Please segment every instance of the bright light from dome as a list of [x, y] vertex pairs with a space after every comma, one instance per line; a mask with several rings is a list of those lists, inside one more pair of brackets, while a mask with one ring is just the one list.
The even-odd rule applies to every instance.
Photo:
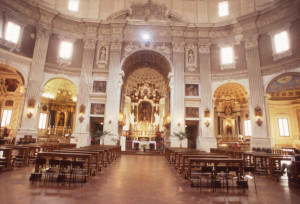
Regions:
[[143, 33], [142, 36], [143, 40], [147, 41], [150, 40], [150, 35], [147, 33]]

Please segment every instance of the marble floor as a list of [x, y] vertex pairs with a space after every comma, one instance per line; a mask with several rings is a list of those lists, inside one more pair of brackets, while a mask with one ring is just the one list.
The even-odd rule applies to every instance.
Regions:
[[44, 182], [36, 182], [32, 184], [29, 180], [30, 173], [33, 171], [33, 166], [18, 168], [12, 171], [0, 173], [0, 204], [26, 204], [30, 203], [47, 204], [51, 203], [59, 204], [63, 203], [70, 204], [100, 203], [117, 204], [133, 204], [137, 203], [148, 204], [164, 204], [199, 203], [208, 204], [212, 203], [219, 204], [260, 203], [265, 204], [279, 204], [300, 203], [300, 190], [288, 187], [286, 176], [279, 182], [269, 180], [263, 176], [259, 176], [257, 180], [258, 192], [257, 196], [251, 182], [250, 187], [245, 193], [234, 192], [224, 193], [221, 192], [213, 194], [211, 191], [205, 190], [200, 194], [196, 188], [192, 188], [186, 180], [182, 178], [166, 160], [161, 156], [122, 155], [122, 157], [115, 161], [107, 168], [90, 179], [87, 183], [82, 186], [79, 184], [72, 184], [69, 188], [68, 184], [56, 186], [56, 183], [44, 184]]

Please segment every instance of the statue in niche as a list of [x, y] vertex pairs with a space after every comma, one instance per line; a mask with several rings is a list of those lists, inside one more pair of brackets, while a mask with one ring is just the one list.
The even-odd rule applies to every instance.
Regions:
[[105, 62], [106, 60], [106, 49], [104, 46], [100, 48], [99, 60]]
[[189, 50], [188, 55], [188, 64], [190, 65], [194, 65], [194, 60], [195, 56], [193, 50]]

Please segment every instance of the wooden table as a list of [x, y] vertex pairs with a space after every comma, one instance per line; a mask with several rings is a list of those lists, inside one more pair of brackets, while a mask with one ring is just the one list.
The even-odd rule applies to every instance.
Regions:
[[243, 159], [224, 158], [189, 158], [188, 174], [187, 177], [190, 182], [191, 182], [191, 174], [193, 169], [193, 165], [196, 165], [194, 166], [199, 167], [201, 163], [206, 165], [209, 164], [213, 164], [214, 174], [215, 175], [217, 174], [216, 169], [217, 165], [221, 163], [222, 164], [226, 164], [224, 165], [229, 166], [229, 164], [233, 165], [237, 165], [239, 166], [241, 175], [243, 175]]

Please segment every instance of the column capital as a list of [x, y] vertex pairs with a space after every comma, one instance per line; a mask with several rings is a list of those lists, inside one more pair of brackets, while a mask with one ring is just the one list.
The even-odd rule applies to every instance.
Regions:
[[173, 50], [174, 53], [183, 53], [184, 52], [185, 44], [184, 42], [180, 42], [176, 41], [177, 42], [172, 42]]
[[247, 36], [246, 35], [244, 42], [245, 42], [245, 46], [246, 50], [257, 48], [258, 48], [258, 34], [252, 34]]
[[122, 47], [122, 40], [118, 39], [116, 39], [112, 41], [111, 44], [111, 50], [114, 51], [121, 51]]
[[51, 29], [46, 28], [40, 24], [35, 28], [37, 29], [36, 36], [37, 39], [49, 39], [50, 36], [52, 32]]
[[96, 38], [90, 37], [86, 37], [83, 39], [84, 45], [84, 49], [89, 50], [94, 50], [96, 46], [96, 40], [97, 42]]
[[211, 43], [209, 39], [199, 39], [198, 41], [199, 53], [202, 54], [209, 54], [210, 52]]

